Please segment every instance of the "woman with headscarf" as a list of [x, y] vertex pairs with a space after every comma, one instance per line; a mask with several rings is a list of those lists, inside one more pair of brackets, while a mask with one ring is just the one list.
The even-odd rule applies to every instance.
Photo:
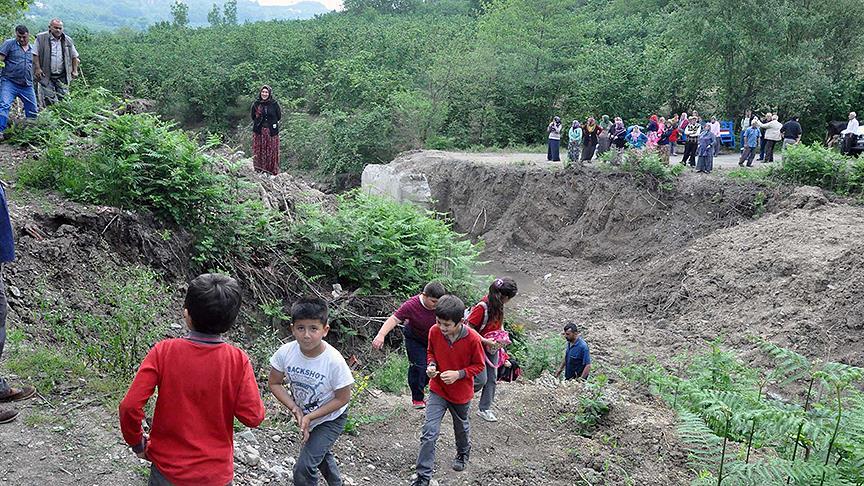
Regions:
[[581, 160], [589, 162], [592, 160], [598, 144], [598, 138], [603, 129], [598, 125], [593, 117], [589, 117], [586, 123], [582, 128], [583, 134], [582, 143], [583, 147]]
[[626, 139], [629, 145], [635, 149], [640, 150], [646, 147], [648, 141], [648, 137], [643, 133], [638, 125], [634, 125], [630, 130], [629, 134], [627, 135]]
[[696, 171], [703, 173], [709, 173], [713, 170], [714, 146], [717, 141], [716, 137], [709, 128], [702, 131], [698, 137], [698, 145]]
[[659, 125], [658, 118], [656, 114], [650, 116], [648, 124], [646, 128], [647, 136], [647, 147], [652, 150], [656, 145], [657, 141], [659, 138], [658, 131], [659, 133]]
[[622, 155], [626, 145], [626, 128], [621, 117], [615, 117], [613, 127], [612, 125], [610, 139], [612, 148], [615, 152], [615, 156], [613, 159], [612, 163], [617, 165], [621, 161]]
[[264, 85], [259, 91], [258, 97], [251, 107], [251, 116], [253, 123], [253, 138], [252, 142], [253, 164], [256, 171], [265, 172], [274, 176], [279, 174], [279, 122], [281, 118], [281, 109], [274, 97], [270, 86]]
[[573, 120], [571, 127], [568, 132], [569, 141], [568, 142], [568, 162], [575, 163], [579, 161], [580, 152], [582, 137], [582, 133], [581, 126], [578, 120]]
[[548, 140], [547, 161], [560, 161], [560, 142], [562, 126], [560, 117], [554, 116], [547, 128], [548, 136]]
[[598, 157], [610, 149], [611, 141], [611, 129], [613, 125], [608, 115], [602, 115], [599, 126], [602, 130], [598, 136], [598, 144], [597, 153]]

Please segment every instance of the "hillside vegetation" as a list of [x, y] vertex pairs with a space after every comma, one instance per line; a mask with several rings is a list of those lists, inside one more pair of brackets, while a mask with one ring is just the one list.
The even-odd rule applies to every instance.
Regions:
[[328, 174], [358, 172], [365, 164], [389, 161], [398, 151], [425, 146], [436, 148], [521, 145], [543, 142], [545, 122], [555, 113], [568, 120], [606, 113], [643, 123], [649, 114], [698, 109], [702, 114], [737, 120], [745, 108], [801, 116], [806, 141], [822, 139], [825, 123], [864, 103], [863, 46], [855, 26], [864, 25], [864, 12], [855, 0], [844, 0], [827, 4], [781, 0], [768, 7], [754, 0], [709, 0], [691, 4], [664, 0], [528, 0], [389, 2], [356, 0], [348, 3], [348, 10], [305, 21], [276, 21], [193, 29], [161, 24], [141, 33], [82, 35], [78, 40], [89, 82], [159, 101], [163, 113], [187, 123], [223, 130], [248, 126], [248, 108], [259, 85], [270, 84], [283, 106], [283, 158]]

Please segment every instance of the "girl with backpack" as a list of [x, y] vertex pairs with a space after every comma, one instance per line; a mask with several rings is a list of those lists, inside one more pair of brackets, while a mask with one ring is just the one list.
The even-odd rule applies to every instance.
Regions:
[[496, 422], [498, 419], [490, 409], [494, 398], [496, 388], [498, 361], [498, 350], [504, 346], [495, 338], [503, 334], [504, 305], [512, 299], [517, 293], [517, 285], [513, 279], [505, 277], [495, 279], [490, 286], [488, 294], [476, 305], [472, 309], [467, 318], [468, 323], [481, 337], [486, 357], [486, 370], [475, 377], [475, 391], [482, 388], [478, 414], [482, 418], [489, 422]]

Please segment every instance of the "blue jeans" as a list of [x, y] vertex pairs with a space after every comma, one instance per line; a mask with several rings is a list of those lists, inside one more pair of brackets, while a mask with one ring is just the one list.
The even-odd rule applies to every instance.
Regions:
[[424, 390], [428, 383], [429, 378], [426, 373], [427, 361], [427, 344], [416, 338], [413, 332], [410, 328], [406, 327], [403, 331], [406, 353], [409, 360], [408, 377], [408, 384], [414, 401], [424, 401]]
[[293, 486], [318, 486], [318, 473], [319, 470], [328, 486], [339, 486], [343, 484], [338, 466], [331, 450], [336, 441], [343, 431], [348, 417], [347, 411], [339, 417], [330, 421], [323, 422], [315, 426], [310, 433], [308, 441], [302, 446], [293, 469]]
[[20, 98], [23, 102], [26, 118], [35, 118], [38, 112], [35, 93], [32, 86], [21, 86], [7, 79], [0, 79], [0, 133], [2, 133], [7, 127], [10, 108], [16, 97]]

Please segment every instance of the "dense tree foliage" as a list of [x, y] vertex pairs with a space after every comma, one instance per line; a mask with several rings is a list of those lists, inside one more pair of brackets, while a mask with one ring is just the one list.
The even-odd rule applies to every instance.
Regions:
[[822, 137], [826, 122], [864, 104], [863, 10], [858, 0], [838, 0], [829, 4], [794, 0], [779, 0], [770, 6], [756, 0], [708, 0], [692, 3], [663, 0], [466, 0], [410, 1], [357, 0], [345, 3], [347, 10], [306, 21], [279, 21], [199, 29], [178, 29], [162, 24], [143, 33], [90, 36], [79, 40], [90, 80], [120, 91], [159, 100], [165, 113], [186, 122], [227, 130], [247, 123], [249, 105], [260, 84], [270, 84], [283, 106], [283, 140], [285, 157], [330, 173], [355, 172], [367, 163], [386, 161], [399, 151], [422, 146], [445, 147], [498, 146], [542, 143], [546, 121], [555, 113], [568, 120], [599, 114], [619, 115], [630, 121], [643, 121], [650, 114], [696, 109], [705, 114], [736, 120], [745, 108], [779, 112], [782, 118], [798, 113], [810, 140]]

